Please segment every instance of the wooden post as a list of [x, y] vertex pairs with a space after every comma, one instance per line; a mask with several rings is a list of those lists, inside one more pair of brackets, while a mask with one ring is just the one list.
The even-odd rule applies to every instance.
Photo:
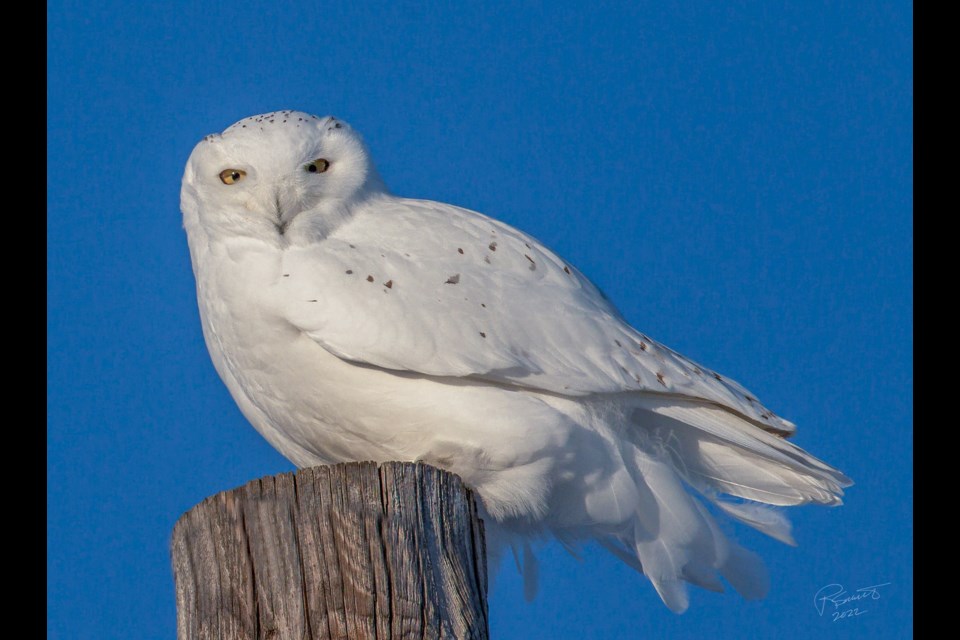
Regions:
[[488, 639], [486, 558], [483, 528], [472, 494], [457, 476], [420, 463], [387, 462], [381, 465], [365, 462], [311, 468], [252, 481], [244, 486], [209, 497], [182, 516], [173, 530], [172, 551], [177, 600], [179, 640], [474, 639]]

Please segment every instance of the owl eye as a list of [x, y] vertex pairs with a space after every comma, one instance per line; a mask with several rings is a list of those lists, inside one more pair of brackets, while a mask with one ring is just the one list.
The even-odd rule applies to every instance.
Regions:
[[321, 173], [326, 172], [330, 164], [328, 160], [321, 158], [313, 161], [305, 165], [305, 171], [312, 173]]
[[243, 179], [246, 175], [245, 171], [237, 169], [227, 169], [219, 173], [219, 178], [224, 184], [231, 185]]

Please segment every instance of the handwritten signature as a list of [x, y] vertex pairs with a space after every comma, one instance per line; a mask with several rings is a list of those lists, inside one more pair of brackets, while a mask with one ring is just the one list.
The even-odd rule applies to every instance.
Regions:
[[[825, 613], [830, 612], [833, 622], [843, 619], [850, 618], [865, 614], [868, 610], [861, 608], [866, 600], [881, 600], [880, 588], [892, 584], [888, 582], [859, 588], [852, 592], [848, 592], [841, 584], [833, 583], [827, 585], [818, 590], [814, 598], [814, 605], [821, 618]], [[833, 605], [832, 609], [827, 607], [828, 603]]]

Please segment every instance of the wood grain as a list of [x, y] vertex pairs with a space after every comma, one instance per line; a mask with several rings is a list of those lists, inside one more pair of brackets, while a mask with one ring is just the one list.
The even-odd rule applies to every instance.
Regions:
[[178, 614], [178, 640], [477, 639], [488, 639], [486, 558], [483, 528], [473, 496], [456, 475], [419, 463], [361, 463], [312, 468], [260, 479], [206, 499], [182, 516], [173, 529], [172, 550]]

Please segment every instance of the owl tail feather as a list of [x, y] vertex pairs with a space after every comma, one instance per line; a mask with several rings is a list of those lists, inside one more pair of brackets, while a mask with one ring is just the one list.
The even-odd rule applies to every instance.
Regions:
[[730, 540], [720, 529], [711, 511], [725, 514], [787, 544], [794, 544], [790, 523], [778, 507], [805, 504], [840, 505], [843, 488], [852, 484], [843, 474], [790, 443], [723, 409], [679, 401], [644, 398], [631, 415], [631, 427], [619, 442], [620, 452], [629, 481], [608, 482], [604, 488], [586, 498], [587, 510], [600, 525], [593, 533], [602, 545], [632, 567], [646, 575], [666, 605], [679, 614], [689, 606], [686, 582], [714, 591], [723, 591], [720, 576], [747, 600], [765, 597], [770, 582], [761, 558]]

